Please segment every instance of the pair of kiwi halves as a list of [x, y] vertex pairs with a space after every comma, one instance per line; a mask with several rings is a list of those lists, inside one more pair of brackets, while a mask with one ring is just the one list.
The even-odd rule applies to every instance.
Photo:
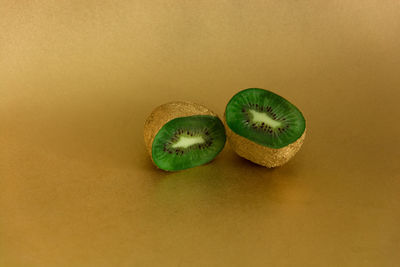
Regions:
[[223, 149], [227, 138], [233, 150], [240, 156], [260, 165], [268, 167], [275, 167], [283, 165], [298, 152], [304, 141], [306, 129], [305, 119], [299, 109], [282, 97], [270, 91], [257, 88], [250, 88], [241, 91], [232, 97], [225, 109], [224, 122], [213, 112], [205, 106], [189, 102], [171, 102], [157, 107], [150, 115], [146, 121], [144, 131], [145, 144], [153, 162], [158, 168], [168, 171], [177, 171], [205, 164], [213, 160]]

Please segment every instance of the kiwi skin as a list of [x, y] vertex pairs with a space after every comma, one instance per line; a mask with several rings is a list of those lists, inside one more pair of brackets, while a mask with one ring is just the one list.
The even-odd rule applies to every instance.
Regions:
[[144, 129], [144, 140], [147, 152], [148, 152], [152, 160], [154, 165], [158, 166], [154, 162], [152, 155], [152, 146], [154, 139], [156, 135], [163, 126], [168, 122], [176, 118], [183, 117], [198, 115], [208, 115], [218, 117], [217, 114], [212, 111], [206, 107], [202, 105], [191, 102], [185, 101], [174, 101], [161, 105], [154, 109], [145, 122]]
[[292, 143], [284, 147], [278, 149], [270, 148], [269, 147], [260, 145], [233, 132], [229, 127], [226, 122], [225, 115], [224, 117], [224, 123], [226, 131], [227, 137], [228, 142], [233, 150], [240, 156], [257, 164], [270, 168], [281, 166], [289, 161], [300, 149], [304, 141], [306, 133], [306, 129], [303, 133], [302, 136]]

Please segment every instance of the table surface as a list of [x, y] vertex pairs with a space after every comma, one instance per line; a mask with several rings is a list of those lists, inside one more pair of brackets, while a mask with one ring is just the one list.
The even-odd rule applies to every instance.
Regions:
[[[399, 102], [400, 90], [400, 5], [398, 1], [352, 0], [316, 1], [38, 1], [0, 1], [0, 267], [101, 266], [400, 266], [400, 152]], [[288, 99], [300, 108], [307, 119], [308, 135], [300, 152], [285, 166], [274, 169], [263, 168], [238, 157], [228, 145], [214, 161], [203, 166], [175, 173], [168, 173], [155, 169], [146, 153], [143, 141], [143, 123], [152, 109], [167, 101], [184, 100], [202, 103], [221, 115], [227, 102], [237, 91], [249, 87], [259, 87], [272, 90]]]

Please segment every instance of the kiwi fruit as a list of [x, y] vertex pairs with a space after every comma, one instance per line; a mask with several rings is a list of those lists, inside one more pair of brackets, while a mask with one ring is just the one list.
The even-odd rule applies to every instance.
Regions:
[[144, 139], [147, 150], [153, 162], [158, 168], [168, 171], [177, 171], [205, 164], [211, 161], [220, 153], [224, 146], [226, 141], [226, 135], [224, 125], [218, 116], [206, 107], [195, 103], [179, 101], [163, 104], [155, 109], [146, 120], [144, 130]]
[[226, 107], [224, 117], [224, 121], [229, 144], [238, 155], [260, 165], [268, 167], [275, 167], [283, 165], [298, 152], [304, 141], [306, 130], [306, 124], [305, 119], [299, 109], [282, 97], [270, 91], [258, 88], [249, 88], [239, 92], [232, 97]]

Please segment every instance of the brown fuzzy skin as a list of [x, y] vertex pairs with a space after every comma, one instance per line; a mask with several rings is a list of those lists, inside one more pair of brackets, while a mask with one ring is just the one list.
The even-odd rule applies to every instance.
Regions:
[[206, 107], [202, 105], [190, 102], [184, 101], [177, 101], [164, 104], [154, 109], [147, 119], [144, 126], [144, 140], [146, 148], [154, 164], [152, 156], [152, 145], [155, 137], [159, 130], [168, 122], [176, 118], [183, 117], [198, 115], [209, 115], [213, 116], [218, 117], [216, 114]]
[[300, 149], [305, 139], [306, 131], [294, 142], [282, 148], [276, 149], [263, 146], [252, 141], [237, 134], [230, 129], [226, 122], [225, 115], [224, 116], [224, 123], [226, 130], [227, 138], [230, 145], [235, 152], [240, 156], [255, 163], [269, 168], [281, 166], [290, 160]]

